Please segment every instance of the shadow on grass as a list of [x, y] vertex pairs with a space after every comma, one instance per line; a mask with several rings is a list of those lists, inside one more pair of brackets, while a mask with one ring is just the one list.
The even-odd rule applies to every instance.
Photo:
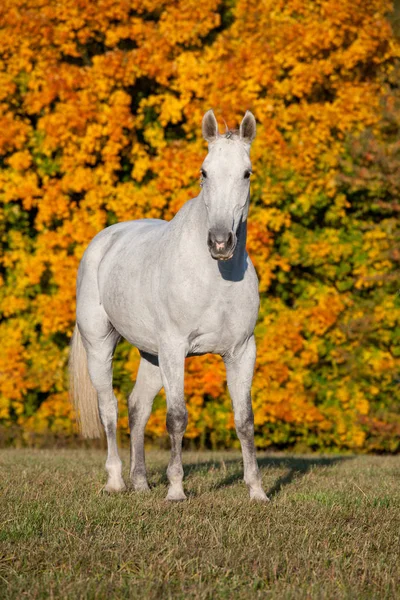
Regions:
[[267, 492], [268, 497], [271, 499], [279, 493], [283, 488], [291, 483], [295, 479], [303, 476], [313, 469], [324, 467], [331, 467], [341, 462], [354, 458], [350, 456], [334, 456], [330, 457], [313, 457], [309, 458], [293, 457], [288, 457], [287, 459], [263, 458], [259, 460], [260, 467], [281, 467], [287, 467], [287, 473], [279, 477], [273, 486]]
[[[313, 457], [269, 457], [259, 457], [258, 462], [260, 469], [280, 469], [284, 468], [287, 472], [279, 477], [275, 483], [266, 493], [270, 499], [277, 495], [285, 486], [289, 485], [296, 479], [305, 475], [313, 469], [325, 467], [331, 467], [341, 462], [355, 458], [351, 456]], [[184, 464], [185, 477], [200, 471], [211, 469], [223, 472], [234, 469], [235, 471], [226, 476], [215, 485], [213, 485], [214, 490], [230, 486], [235, 484], [243, 479], [243, 464], [241, 458], [224, 460], [212, 460], [199, 463]]]

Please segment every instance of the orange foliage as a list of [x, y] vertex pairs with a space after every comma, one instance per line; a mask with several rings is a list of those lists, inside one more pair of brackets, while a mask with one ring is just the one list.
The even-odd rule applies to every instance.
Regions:
[[[253, 389], [257, 443], [260, 447], [279, 446], [397, 450], [395, 400], [398, 396], [400, 298], [395, 284], [399, 258], [395, 197], [399, 152], [383, 125], [383, 98], [393, 126], [400, 127], [394, 76], [399, 47], [386, 16], [392, 5], [385, 0], [173, 0], [29, 0], [4, 0], [0, 9], [0, 234], [2, 239], [0, 309], [0, 417], [5, 426], [17, 422], [25, 432], [51, 431], [69, 436], [74, 430], [66, 400], [66, 363], [74, 316], [74, 291], [77, 266], [87, 244], [99, 230], [117, 221], [146, 217], [171, 218], [187, 199], [198, 194], [198, 170], [206, 149], [200, 135], [201, 115], [210, 107], [233, 128], [247, 109], [253, 110], [259, 124], [253, 154], [252, 209], [249, 224], [248, 247], [258, 272], [262, 302], [257, 334], [258, 360]], [[186, 389], [190, 419], [187, 436], [201, 444], [226, 445], [237, 444], [221, 360], [214, 356], [188, 360]], [[126, 396], [137, 367], [137, 355], [123, 344], [116, 353], [115, 384], [122, 402], [120, 428], [127, 432]], [[165, 407], [158, 398], [147, 430], [152, 438], [165, 434]], [[368, 131], [374, 145], [368, 147], [362, 136]], [[383, 182], [390, 170], [391, 187]]]

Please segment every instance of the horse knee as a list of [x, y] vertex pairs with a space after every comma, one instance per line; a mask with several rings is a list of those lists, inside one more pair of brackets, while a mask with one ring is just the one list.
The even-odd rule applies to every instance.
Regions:
[[254, 435], [254, 418], [252, 413], [238, 417], [235, 417], [235, 424], [237, 433], [239, 437], [245, 438]]
[[167, 420], [166, 418], [167, 426], [167, 430], [169, 434], [183, 434], [186, 429], [188, 421], [188, 413], [186, 407], [179, 408], [169, 409], [167, 413]]

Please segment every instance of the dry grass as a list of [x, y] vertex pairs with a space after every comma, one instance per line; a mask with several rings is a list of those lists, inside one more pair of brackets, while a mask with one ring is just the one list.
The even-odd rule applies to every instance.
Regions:
[[148, 453], [149, 474], [153, 489], [150, 494], [130, 492], [112, 496], [102, 493], [104, 453], [100, 451], [70, 450], [51, 451], [5, 450], [1, 456], [0, 598], [202, 598], [212, 599], [369, 598], [374, 599], [399, 597], [400, 583], [400, 457], [293, 457], [263, 454], [260, 459], [265, 487], [273, 499], [269, 505], [250, 503], [241, 476], [240, 454], [235, 453], [185, 453], [186, 489], [190, 498], [187, 503], [169, 504], [164, 499], [166, 492], [165, 469], [168, 457], [167, 453]]

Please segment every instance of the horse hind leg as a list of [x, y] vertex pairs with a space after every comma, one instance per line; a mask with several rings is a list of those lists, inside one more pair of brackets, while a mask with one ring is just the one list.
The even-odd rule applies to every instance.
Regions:
[[145, 354], [141, 354], [141, 359], [135, 385], [128, 399], [131, 451], [131, 459], [130, 476], [133, 487], [137, 491], [144, 491], [149, 490], [145, 463], [144, 446], [144, 434], [146, 425], [150, 416], [154, 398], [160, 390], [162, 386], [161, 376], [157, 358]]
[[108, 480], [104, 490], [110, 492], [119, 492], [126, 489], [122, 476], [122, 464], [119, 456], [116, 436], [118, 412], [118, 401], [113, 391], [112, 380], [112, 362], [114, 351], [119, 339], [120, 335], [104, 317], [96, 322], [97, 327], [85, 332], [85, 327], [80, 325], [87, 355], [88, 367], [90, 378], [98, 396], [99, 415], [106, 434], [108, 451], [106, 463], [106, 470], [108, 474]]

